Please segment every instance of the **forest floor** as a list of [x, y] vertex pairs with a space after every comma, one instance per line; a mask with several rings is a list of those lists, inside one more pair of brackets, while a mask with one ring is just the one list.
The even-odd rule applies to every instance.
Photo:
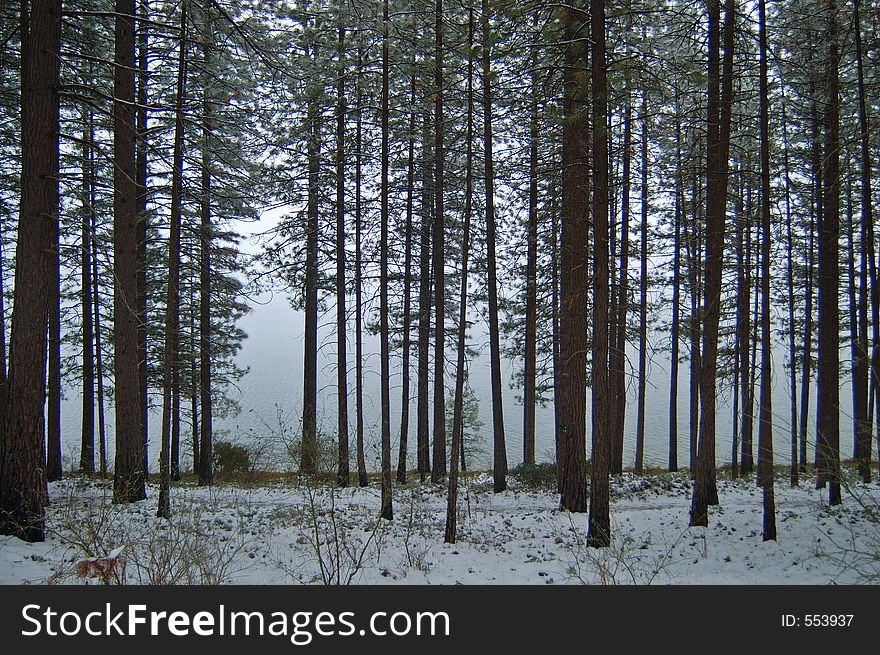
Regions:
[[459, 491], [458, 544], [443, 544], [446, 503], [445, 487], [416, 483], [394, 488], [394, 522], [378, 521], [379, 483], [363, 488], [313, 487], [282, 478], [249, 484], [218, 484], [209, 489], [185, 482], [172, 488], [173, 518], [169, 521], [155, 518], [157, 486], [149, 484], [147, 501], [124, 506], [111, 504], [111, 481], [76, 476], [50, 485], [51, 504], [47, 511], [47, 542], [30, 545], [12, 537], [0, 537], [0, 583], [49, 584], [100, 583], [101, 574], [113, 583], [374, 584], [827, 584], [880, 583], [880, 486], [846, 482], [842, 506], [828, 507], [826, 491], [814, 489], [812, 477], [792, 489], [781, 472], [775, 486], [778, 540], [763, 543], [761, 490], [750, 479], [719, 478], [719, 506], [711, 508], [708, 528], [688, 528], [691, 486], [687, 474], [625, 475], [613, 478], [611, 502], [613, 545], [601, 550], [586, 548], [587, 515], [559, 511], [557, 493], [511, 480], [510, 490], [494, 495], [488, 474], [466, 474]]

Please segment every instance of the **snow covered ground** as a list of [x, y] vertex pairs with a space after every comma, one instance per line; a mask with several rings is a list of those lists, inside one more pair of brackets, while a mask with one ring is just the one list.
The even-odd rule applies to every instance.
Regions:
[[445, 487], [414, 484], [394, 489], [394, 522], [377, 521], [379, 486], [338, 490], [279, 481], [258, 486], [221, 484], [209, 490], [185, 484], [172, 489], [173, 518], [170, 522], [155, 518], [157, 488], [151, 484], [146, 501], [126, 506], [112, 505], [110, 482], [74, 478], [50, 485], [47, 542], [31, 545], [11, 537], [0, 537], [0, 583], [100, 583], [99, 568], [113, 582], [139, 583], [358, 584], [787, 584], [870, 583], [880, 582], [880, 487], [847, 483], [842, 507], [827, 507], [827, 492], [814, 489], [810, 478], [793, 490], [781, 476], [776, 485], [778, 542], [762, 542], [761, 492], [752, 480], [719, 479], [720, 506], [711, 508], [709, 528], [689, 528], [690, 484], [686, 474], [637, 477], [627, 473], [613, 480], [611, 508], [614, 544], [606, 550], [586, 549], [587, 515], [559, 511], [556, 493], [527, 489], [513, 481], [508, 492], [492, 494], [490, 476], [480, 474], [466, 478], [459, 490], [458, 544], [443, 544], [446, 500]]

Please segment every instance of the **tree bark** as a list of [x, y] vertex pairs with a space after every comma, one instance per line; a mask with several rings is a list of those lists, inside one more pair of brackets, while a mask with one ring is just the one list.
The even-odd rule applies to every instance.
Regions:
[[149, 69], [148, 2], [141, 2], [141, 21], [137, 31], [137, 88], [136, 129], [137, 133], [135, 162], [137, 195], [136, 205], [137, 219], [137, 300], [138, 378], [140, 398], [141, 425], [144, 454], [144, 467], [145, 475], [149, 470], [149, 410], [148, 387], [148, 343], [147, 328], [149, 319], [148, 308], [149, 301], [147, 288], [148, 268], [148, 249], [147, 245], [149, 224], [147, 175], [148, 171], [147, 142], [148, 120], [148, 93]]
[[390, 350], [388, 314], [389, 310], [388, 297], [389, 290], [388, 273], [389, 193], [389, 80], [390, 73], [389, 52], [389, 13], [388, 0], [383, 0], [382, 35], [382, 57], [381, 128], [380, 251], [380, 307], [379, 318], [381, 359], [380, 366], [381, 422], [381, 460], [382, 472], [380, 517], [387, 520], [393, 520], [390, 426]]
[[482, 0], [482, 50], [484, 141], [484, 175], [485, 181], [488, 308], [490, 343], [490, 355], [493, 431], [493, 489], [496, 494], [507, 489], [507, 462], [502, 397], [500, 343], [498, 309], [498, 292], [496, 254], [496, 221], [494, 201], [494, 176], [492, 148], [492, 98], [491, 75], [491, 32], [488, 0]]
[[134, 34], [135, 0], [116, 0], [115, 34], [114, 99], [113, 107], [114, 133], [114, 335], [116, 453], [114, 484], [114, 502], [125, 503], [143, 500], [145, 496], [146, 466], [139, 378], [138, 315], [137, 311], [138, 241], [138, 223], [135, 149], [136, 137], [135, 112], [135, 39]]
[[721, 278], [723, 266], [730, 122], [733, 90], [732, 79], [733, 38], [735, 15], [734, 0], [726, 0], [724, 35], [724, 50], [723, 75], [719, 72], [720, 56], [720, 0], [708, 0], [709, 21], [707, 171], [706, 248], [701, 367], [700, 376], [700, 429], [696, 471], [690, 521], [691, 526], [708, 525], [708, 506], [719, 503], [715, 478], [715, 415], [718, 333], [721, 299]]
[[793, 266], [794, 246], [792, 233], [791, 184], [789, 161], [788, 132], [788, 124], [786, 118], [785, 97], [783, 92], [781, 106], [781, 113], [783, 136], [783, 163], [785, 179], [786, 236], [787, 248], [787, 266], [786, 275], [789, 300], [788, 305], [788, 319], [789, 323], [788, 342], [790, 364], [789, 369], [791, 438], [790, 461], [790, 485], [795, 488], [799, 483], [798, 446], [798, 413], [797, 390], [797, 353], [795, 341], [795, 295]]
[[445, 286], [444, 267], [445, 263], [444, 188], [444, 168], [443, 63], [443, 37], [444, 25], [443, 0], [435, 0], [435, 53], [434, 72], [435, 78], [434, 101], [435, 122], [434, 127], [434, 178], [435, 204], [433, 228], [433, 252], [435, 319], [433, 414], [433, 463], [431, 477], [432, 483], [440, 483], [447, 474], [446, 455], [445, 394]]
[[[645, 413], [647, 376], [647, 341], [648, 267], [648, 211], [649, 207], [648, 184], [648, 165], [649, 167], [647, 93], [643, 89], [642, 94], [641, 175], [641, 218], [640, 291], [639, 375], [637, 409], [637, 428], [635, 470], [640, 473], [643, 468], [646, 417]], [[676, 360], [678, 355], [676, 343]], [[677, 376], [677, 361], [675, 372]]]
[[429, 402], [429, 366], [431, 299], [431, 247], [433, 199], [431, 173], [431, 138], [428, 113], [423, 114], [422, 153], [422, 188], [419, 263], [418, 353], [417, 412], [417, 469], [422, 483], [430, 473], [429, 420], [428, 412]]
[[336, 326], [337, 348], [337, 442], [338, 446], [337, 485], [346, 488], [349, 484], [350, 470], [348, 412], [348, 392], [346, 296], [345, 215], [345, 126], [347, 110], [345, 97], [346, 83], [344, 54], [345, 50], [345, 29], [340, 11], [337, 49], [338, 67], [336, 121], [336, 276]]
[[[212, 209], [212, 137], [213, 123], [210, 87], [206, 85], [202, 98], [203, 114], [201, 164], [200, 210], [200, 227], [199, 231], [200, 251], [199, 273], [200, 277], [199, 310], [199, 387], [201, 411], [198, 481], [200, 485], [211, 485], [213, 481], [213, 412], [212, 379], [213, 332], [211, 323], [212, 271], [212, 240], [213, 230], [211, 222]], [[212, 14], [206, 12], [207, 39], [203, 45], [205, 60], [209, 62], [213, 39]]]
[[82, 188], [81, 278], [80, 296], [82, 312], [82, 338], [83, 344], [82, 367], [82, 407], [81, 444], [79, 468], [82, 473], [95, 473], [95, 368], [94, 335], [92, 299], [92, 243], [94, 227], [94, 208], [92, 204], [94, 179], [92, 113], [88, 112], [83, 129]]
[[[527, 236], [526, 271], [526, 300], [524, 364], [523, 413], [523, 466], [535, 465], [536, 377], [537, 305], [537, 256], [538, 234], [538, 167], [539, 145], [538, 114], [539, 80], [536, 70], [537, 66], [536, 48], [532, 50], [531, 65], [532, 69], [529, 108], [530, 115], [529, 136], [529, 202]], [[532, 22], [533, 28], [537, 25], [537, 13], [534, 13]]]
[[772, 362], [770, 277], [771, 223], [771, 197], [770, 146], [766, 19], [765, 0], [759, 0], [760, 104], [761, 208], [762, 225], [761, 288], [762, 303], [761, 310], [761, 371], [760, 416], [758, 440], [759, 459], [758, 476], [763, 492], [763, 541], [776, 540], [775, 502], [774, 495], [772, 422]]
[[[681, 162], [681, 125], [676, 121], [676, 178], [675, 186], [673, 259], [671, 337], [671, 354], [669, 412], [669, 438], [668, 471], [673, 472], [678, 471], [678, 398], [680, 335], [681, 253], [682, 244], [681, 233], [683, 193], [683, 174]], [[675, 104], [677, 111], [680, 105], [678, 93], [676, 93]]]
[[178, 378], [179, 362], [180, 306], [180, 280], [182, 191], [185, 87], [186, 81], [187, 5], [185, 0], [181, 4], [180, 14], [178, 64], [175, 97], [175, 123], [172, 162], [171, 201], [169, 229], [167, 300], [166, 299], [163, 368], [163, 392], [160, 467], [160, 483], [157, 516], [161, 518], [170, 518], [170, 484], [173, 473], [172, 440], [175, 435], [179, 440], [179, 418], [176, 414], [178, 407], [171, 407], [179, 397]]
[[611, 433], [604, 417], [614, 415], [616, 408], [610, 394], [607, 365], [608, 357], [609, 282], [608, 205], [609, 172], [607, 131], [608, 97], [605, 63], [605, 0], [591, 0], [591, 33], [592, 141], [593, 186], [592, 207], [594, 231], [594, 282], [592, 360], [592, 472], [589, 499], [590, 510], [587, 541], [590, 547], [608, 547], [611, 541], [611, 531], [609, 509], [609, 480]]
[[363, 46], [359, 41], [357, 57], [356, 103], [355, 165], [355, 299], [356, 399], [356, 455], [359, 487], [367, 487], [369, 482], [366, 470], [364, 448], [363, 369], [363, 342], [362, 295], [363, 291], [362, 270], [362, 190], [361, 192], [363, 142], [362, 137], [362, 111], [363, 105], [361, 72], [363, 64]]
[[61, 405], [61, 276], [60, 245], [60, 218], [56, 212], [50, 227], [50, 261], [48, 331], [48, 368], [47, 391], [46, 442], [46, 478], [48, 482], [62, 480]]
[[575, 512], [585, 512], [587, 508], [586, 467], [586, 419], [587, 289], [588, 285], [587, 252], [589, 199], [588, 182], [589, 136], [587, 110], [587, 87], [582, 81], [586, 69], [588, 25], [585, 12], [579, 8], [572, 8], [563, 15], [564, 65], [564, 88], [562, 154], [563, 177], [562, 181], [560, 266], [559, 371], [556, 392], [559, 411], [559, 445], [557, 457], [561, 487], [560, 508]]
[[826, 10], [826, 43], [828, 47], [825, 86], [826, 99], [823, 114], [824, 140], [823, 163], [823, 177], [824, 209], [819, 230], [818, 315], [817, 426], [817, 459], [816, 488], [829, 488], [829, 504], [834, 505], [841, 503], [840, 486], [839, 440], [839, 302], [838, 295], [839, 273], [839, 149], [839, 66], [837, 0], [829, 0]]
[[[319, 183], [319, 162], [321, 142], [320, 89], [312, 85], [307, 91], [307, 147], [308, 185], [304, 298], [304, 323], [303, 397], [300, 472], [309, 475], [316, 473], [318, 452], [317, 433], [317, 358], [318, 300], [318, 279]], [[316, 61], [318, 54], [316, 45], [312, 44], [310, 54]]]
[[[878, 388], [878, 365], [880, 361], [880, 286], [878, 286], [873, 217], [871, 160], [870, 149], [870, 121], [867, 113], [860, 11], [860, 0], [855, 0], [853, 10], [859, 105], [861, 183], [861, 282], [859, 304], [859, 339], [860, 349], [859, 368], [860, 384], [858, 405], [854, 409], [858, 423], [856, 451], [859, 473], [865, 483], [870, 482], [872, 474], [871, 470], [872, 422], [868, 411], [869, 395]], [[873, 353], [868, 353], [868, 290], [869, 282]]]
[[[415, 167], [414, 159], [416, 119], [416, 79], [414, 71], [410, 80], [410, 111], [408, 131], [406, 206], [404, 255], [403, 294], [402, 363], [401, 417], [397, 475], [397, 481], [401, 484], [406, 484], [410, 406], [410, 371], [412, 284], [412, 255]], [[413, 54], [412, 63], [413, 71], [417, 65]]]
[[[464, 220], [461, 245], [461, 273], [457, 338], [457, 356], [453, 413], [453, 426], [444, 543], [455, 543], [457, 534], [457, 498], [459, 462], [463, 431], [463, 401], [466, 372], [466, 345], [468, 282], [468, 267], [473, 187], [473, 148], [474, 116], [473, 84], [474, 68], [473, 38], [474, 30], [474, 14], [473, 7], [468, 7], [467, 76], [466, 87], [467, 107], [465, 194]], [[488, 29], [487, 0], [483, 0], [483, 37], [487, 36]]]
[[[611, 297], [616, 298], [612, 305], [614, 316], [609, 343], [609, 393], [613, 408], [611, 429], [609, 431], [612, 445], [610, 473], [617, 475], [623, 472], [624, 431], [626, 395], [625, 361], [628, 287], [630, 200], [631, 193], [632, 127], [632, 102], [628, 79], [625, 90], [623, 125], [621, 200], [620, 257], [618, 284], [611, 292]], [[643, 443], [638, 443], [638, 429], [634, 467], [637, 472], [641, 472], [643, 456]], [[613, 261], [614, 246], [609, 250]]]
[[59, 0], [33, 0], [29, 14], [24, 4], [21, 19], [22, 68], [21, 129], [22, 163], [20, 213], [18, 231], [14, 289], [16, 300], [13, 309], [5, 411], [0, 420], [0, 534], [15, 536], [29, 542], [43, 541], [45, 537], [45, 482], [42, 455], [44, 406], [46, 390], [47, 327], [50, 279], [52, 223], [59, 219], [59, 95], [61, 4]]

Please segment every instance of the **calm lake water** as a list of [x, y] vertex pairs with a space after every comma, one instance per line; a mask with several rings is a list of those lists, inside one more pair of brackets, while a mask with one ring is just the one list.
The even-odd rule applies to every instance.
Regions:
[[[293, 310], [284, 296], [264, 297], [240, 323], [248, 336], [238, 357], [239, 365], [250, 369], [230, 394], [241, 406], [240, 414], [215, 421], [218, 439], [269, 444], [277, 441], [282, 428], [288, 436], [298, 429], [302, 405], [303, 313]], [[649, 362], [647, 381], [645, 455], [645, 465], [666, 467], [668, 454], [668, 397], [669, 352], [657, 351]], [[492, 439], [488, 344], [484, 325], [474, 325], [469, 342], [480, 354], [469, 363], [469, 380], [478, 401], [483, 439], [482, 454], [475, 448], [469, 454], [469, 467], [489, 467], [491, 460]], [[333, 309], [320, 320], [318, 428], [334, 439], [336, 430], [335, 314]], [[379, 337], [365, 335], [365, 420], [367, 467], [379, 468]], [[788, 463], [790, 447], [789, 396], [788, 373], [781, 367], [785, 355], [777, 344], [774, 359], [774, 443], [777, 463]], [[522, 405], [515, 399], [522, 393], [508, 384], [517, 365], [512, 361], [502, 361], [505, 430], [509, 465], [513, 467], [522, 460]], [[69, 389], [63, 406], [64, 452], [74, 462], [78, 456], [81, 414], [79, 390]], [[732, 439], [732, 395], [728, 391], [719, 397], [717, 427], [717, 464], [730, 463]], [[680, 365], [678, 416], [678, 463], [685, 467], [689, 460], [688, 429], [688, 364]], [[554, 458], [553, 402], [538, 407], [536, 421], [536, 451], [538, 459], [548, 461]], [[625, 434], [625, 466], [632, 466], [635, 451], [637, 377], [634, 369], [628, 377]], [[400, 354], [393, 352], [391, 409], [393, 460], [396, 464], [401, 395]], [[841, 386], [841, 447], [844, 458], [852, 455], [851, 389], [847, 379]], [[411, 465], [414, 469], [416, 388], [416, 357], [412, 357], [410, 448]], [[349, 410], [354, 440], [354, 333], [349, 334]], [[157, 459], [159, 444], [159, 412], [154, 409], [150, 420], [152, 463]], [[182, 467], [190, 468], [188, 429], [184, 427]], [[112, 407], [108, 407], [108, 441], [112, 453]], [[637, 351], [630, 344], [628, 356], [631, 367], [637, 367]], [[649, 346], [669, 337], [662, 335], [649, 335]], [[448, 366], [448, 396], [452, 395], [452, 366]], [[808, 431], [814, 435], [815, 419], [812, 411]], [[451, 361], [455, 355], [447, 347], [447, 356]]]

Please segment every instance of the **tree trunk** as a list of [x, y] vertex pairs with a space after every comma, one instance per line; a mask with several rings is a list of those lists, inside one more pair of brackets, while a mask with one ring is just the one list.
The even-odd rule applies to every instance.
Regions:
[[[416, 119], [416, 78], [413, 72], [410, 81], [410, 111], [408, 131], [406, 208], [405, 230], [403, 288], [402, 367], [401, 414], [397, 475], [397, 480], [401, 485], [406, 483], [410, 404], [410, 359], [411, 329], [412, 247], [415, 164], [414, 158]], [[412, 64], [414, 70], [416, 64], [413, 54]]]
[[819, 231], [818, 320], [817, 427], [817, 488], [829, 487], [829, 504], [834, 505], [841, 503], [839, 457], [839, 302], [838, 295], [839, 273], [838, 245], [839, 233], [839, 147], [839, 64], [837, 10], [836, 0], [829, 0], [826, 10], [826, 42], [828, 46], [823, 117], [824, 134], [823, 175], [824, 210]]
[[605, 66], [605, 0], [591, 0], [591, 30], [592, 142], [593, 184], [592, 208], [594, 231], [594, 286], [592, 360], [592, 472], [589, 499], [590, 508], [587, 544], [592, 547], [608, 547], [611, 541], [611, 531], [609, 509], [609, 475], [611, 435], [608, 424], [603, 417], [615, 415], [616, 407], [610, 393], [607, 367], [609, 339], [607, 328], [609, 316], [609, 297], [608, 194], [609, 182], [607, 132], [608, 96]]
[[137, 299], [138, 379], [140, 399], [141, 425], [144, 454], [144, 470], [146, 475], [149, 470], [149, 416], [148, 385], [148, 338], [147, 334], [149, 301], [147, 288], [148, 268], [148, 250], [147, 246], [149, 222], [149, 214], [147, 210], [148, 192], [147, 184], [148, 164], [147, 150], [148, 113], [147, 106], [148, 96], [149, 44], [148, 31], [149, 27], [148, 18], [149, 2], [142, 2], [140, 6], [141, 22], [136, 32], [137, 40], [137, 88], [136, 129], [137, 133], [135, 162], [137, 198], [136, 203], [137, 225]]
[[761, 310], [761, 371], [760, 416], [758, 440], [759, 457], [758, 476], [763, 492], [763, 541], [776, 540], [773, 461], [772, 422], [772, 385], [771, 372], [772, 349], [770, 316], [771, 310], [770, 284], [771, 206], [770, 142], [766, 19], [765, 0], [759, 0], [760, 100], [761, 204], [762, 227], [761, 286], [762, 305]]
[[423, 115], [422, 152], [422, 190], [419, 263], [420, 261], [419, 282], [418, 337], [417, 428], [417, 469], [422, 483], [430, 473], [429, 422], [428, 412], [429, 402], [429, 363], [431, 300], [431, 248], [433, 196], [431, 186], [431, 139], [428, 113]]
[[798, 447], [798, 414], [797, 391], [797, 354], [795, 340], [795, 297], [793, 263], [794, 247], [792, 234], [791, 183], [789, 161], [788, 136], [784, 93], [782, 97], [781, 112], [783, 135], [783, 161], [785, 180], [786, 233], [787, 249], [787, 287], [789, 299], [788, 306], [788, 319], [789, 323], [788, 342], [790, 364], [789, 371], [790, 402], [791, 440], [790, 461], [790, 483], [793, 488], [799, 485]]
[[[859, 473], [865, 483], [871, 482], [871, 467], [872, 423], [868, 410], [868, 396], [878, 387], [878, 364], [880, 360], [880, 290], [877, 283], [873, 215], [869, 119], [867, 114], [860, 16], [860, 0], [855, 0], [853, 9], [859, 105], [861, 183], [861, 282], [859, 304], [859, 342], [860, 346], [859, 373], [860, 377], [859, 402], [854, 409], [858, 423], [856, 451]], [[868, 288], [870, 280], [870, 295], [873, 353], [868, 352]]]
[[[668, 468], [670, 472], [678, 471], [678, 392], [680, 337], [681, 253], [682, 246], [681, 232], [683, 193], [683, 174], [681, 162], [681, 132], [680, 123], [676, 121], [676, 181], [675, 188], [673, 262], [671, 336], [671, 358], [669, 408], [669, 443]], [[675, 103], [676, 111], [680, 107], [678, 93], [676, 93]], [[643, 112], [647, 109], [643, 106]]]
[[486, 236], [488, 284], [488, 310], [490, 341], [491, 382], [493, 429], [493, 490], [497, 493], [506, 490], [507, 462], [502, 399], [500, 344], [498, 309], [498, 298], [496, 260], [496, 220], [494, 202], [494, 177], [492, 147], [492, 97], [490, 61], [491, 51], [491, 32], [488, 0], [482, 0], [482, 56], [484, 139], [484, 164], [486, 215]]
[[338, 68], [336, 122], [336, 299], [337, 375], [337, 441], [338, 445], [337, 486], [347, 487], [349, 483], [350, 469], [348, 417], [347, 346], [346, 332], [347, 320], [346, 316], [345, 197], [345, 125], [347, 109], [345, 96], [346, 86], [344, 51], [345, 45], [345, 30], [340, 12], [340, 21], [338, 31], [337, 64]]
[[[536, 376], [537, 304], [537, 253], [538, 231], [538, 162], [539, 148], [538, 115], [539, 79], [536, 71], [537, 65], [536, 49], [532, 50], [531, 61], [532, 70], [529, 109], [530, 114], [529, 139], [529, 202], [527, 236], [526, 275], [526, 308], [525, 325], [523, 403], [523, 466], [535, 465]], [[537, 24], [537, 11], [533, 16], [533, 29]]]
[[[616, 289], [612, 290], [611, 297], [617, 299], [613, 304], [614, 319], [610, 336], [609, 359], [609, 393], [615, 410], [612, 414], [612, 423], [609, 432], [612, 445], [610, 473], [619, 475], [623, 470], [624, 432], [626, 393], [625, 362], [628, 279], [630, 202], [631, 188], [632, 107], [631, 94], [627, 80], [625, 91], [623, 129], [621, 222], [619, 280]], [[641, 472], [643, 456], [643, 444], [637, 442], [634, 466], [637, 472]], [[614, 247], [610, 249], [613, 261]]]
[[585, 11], [573, 7], [564, 17], [564, 84], [562, 158], [563, 171], [560, 270], [559, 364], [556, 393], [559, 410], [559, 434], [557, 461], [561, 486], [560, 508], [575, 512], [585, 512], [587, 507], [586, 462], [586, 412], [587, 290], [588, 286], [587, 257], [589, 197], [588, 184], [589, 137], [587, 107], [588, 90], [582, 79], [586, 72], [587, 24]]
[[[198, 476], [201, 461], [200, 448], [200, 431], [199, 400], [200, 388], [197, 362], [199, 358], [196, 336], [196, 316], [197, 308], [196, 287], [195, 280], [190, 281], [189, 313], [189, 353], [190, 375], [189, 380], [191, 425], [192, 469], [193, 473]], [[191, 263], [195, 263], [195, 256], [196, 248], [194, 242], [190, 242], [188, 255]]]
[[175, 123], [172, 162], [171, 201], [169, 228], [167, 299], [166, 303], [163, 366], [163, 391], [160, 464], [160, 484], [157, 517], [170, 519], [170, 484], [173, 473], [173, 460], [171, 456], [172, 438], [177, 435], [179, 444], [179, 422], [175, 405], [179, 397], [178, 378], [179, 358], [180, 310], [180, 284], [182, 189], [183, 162], [184, 117], [186, 73], [187, 5], [185, 0], [181, 5], [180, 15], [178, 65], [175, 98]]
[[744, 411], [744, 391], [742, 363], [747, 347], [743, 341], [743, 313], [749, 309], [746, 302], [744, 311], [744, 297], [747, 292], [747, 288], [744, 283], [745, 267], [744, 259], [745, 239], [744, 228], [745, 220], [743, 204], [744, 186], [744, 176], [742, 163], [737, 164], [737, 188], [734, 213], [736, 224], [736, 268], [737, 280], [736, 321], [734, 351], [732, 439], [731, 458], [731, 474], [734, 479], [739, 476], [740, 442], [740, 413]]
[[45, 537], [45, 505], [44, 468], [42, 460], [43, 416], [46, 388], [47, 328], [50, 280], [52, 223], [59, 219], [59, 104], [58, 95], [60, 60], [61, 2], [56, 0], [33, 0], [30, 15], [24, 5], [21, 18], [22, 38], [21, 117], [22, 181], [14, 285], [15, 299], [10, 340], [10, 353], [5, 412], [0, 418], [0, 534], [15, 536], [29, 542], [43, 541]]
[[444, 169], [443, 64], [443, 33], [444, 27], [443, 0], [436, 0], [435, 11], [435, 77], [434, 100], [435, 117], [434, 132], [434, 165], [435, 205], [433, 229], [433, 256], [435, 313], [433, 439], [433, 464], [431, 478], [432, 483], [440, 483], [446, 476], [445, 381], [445, 280], [444, 275], [445, 253], [444, 238], [445, 234], [444, 217]]
[[367, 487], [369, 482], [366, 470], [364, 448], [363, 370], [363, 309], [362, 295], [363, 291], [362, 272], [362, 199], [361, 187], [362, 169], [362, 111], [363, 105], [361, 72], [363, 64], [363, 46], [359, 42], [357, 57], [356, 101], [355, 168], [355, 314], [356, 382], [356, 455], [359, 487]]
[[[645, 416], [647, 373], [647, 334], [648, 248], [648, 131], [647, 93], [644, 89], [642, 93], [641, 176], [641, 242], [640, 263], [639, 368], [635, 470], [641, 473], [644, 465]], [[676, 343], [676, 360], [678, 355]]]
[[699, 307], [701, 303], [701, 277], [700, 264], [702, 247], [699, 226], [698, 206], [700, 197], [699, 178], [695, 167], [693, 168], [692, 205], [693, 224], [689, 231], [686, 221], [684, 225], [684, 238], [688, 264], [688, 274], [690, 290], [689, 345], [689, 470], [692, 479], [696, 474], [697, 442], [699, 423], [699, 404], [700, 336]]
[[720, 53], [720, 0], [708, 0], [709, 26], [707, 170], [706, 247], [703, 317], [703, 345], [700, 376], [700, 428], [697, 465], [691, 511], [690, 526], [708, 525], [708, 506], [718, 503], [715, 475], [715, 418], [718, 328], [720, 313], [727, 191], [728, 158], [731, 110], [733, 90], [732, 78], [733, 38], [735, 15], [734, 0], [726, 0], [724, 35], [724, 51], [723, 74], [719, 75]]
[[[200, 485], [211, 485], [213, 481], [213, 411], [212, 388], [212, 359], [211, 292], [212, 288], [211, 277], [212, 232], [211, 217], [212, 189], [211, 160], [213, 123], [210, 88], [206, 85], [203, 96], [203, 112], [200, 205], [200, 228], [199, 232], [200, 250], [199, 272], [200, 278], [199, 311], [199, 364], [201, 413], [198, 480]], [[209, 62], [213, 39], [212, 14], [206, 12], [206, 28], [208, 37], [203, 45], [205, 60]]]
[[[752, 270], [753, 266], [752, 253], [751, 217], [752, 213], [751, 192], [751, 184], [744, 181], [746, 199], [744, 211], [738, 214], [739, 222], [737, 226], [738, 240], [742, 242], [741, 251], [745, 252], [741, 268], [738, 272], [737, 316], [737, 331], [739, 367], [740, 400], [741, 404], [740, 425], [740, 473], [746, 476], [754, 472], [752, 441], [753, 431], [753, 395], [750, 383], [752, 372], [749, 355], [752, 343], [751, 308]], [[750, 162], [747, 158], [746, 167], [750, 169]]]
[[[307, 149], [308, 185], [304, 294], [304, 323], [303, 397], [300, 472], [309, 475], [316, 473], [317, 457], [317, 370], [318, 284], [319, 178], [321, 126], [319, 89], [311, 85], [307, 91], [308, 119]], [[318, 58], [317, 46], [313, 44], [310, 53], [314, 60]]]
[[[465, 363], [466, 351], [468, 268], [473, 187], [473, 159], [474, 103], [473, 97], [474, 55], [473, 50], [474, 16], [473, 7], [468, 7], [467, 78], [466, 85], [467, 107], [465, 194], [464, 220], [461, 245], [461, 272], [458, 327], [457, 334], [457, 356], [453, 410], [453, 426], [444, 543], [456, 543], [457, 511], [458, 468], [463, 432], [463, 401], [466, 372]], [[488, 32], [487, 0], [483, 0], [483, 36], [486, 37]], [[484, 50], [484, 67], [486, 61]]]
[[379, 319], [381, 359], [380, 366], [381, 422], [381, 460], [382, 472], [380, 517], [387, 520], [393, 520], [390, 428], [390, 351], [388, 314], [389, 310], [388, 299], [389, 288], [388, 275], [389, 190], [389, 78], [390, 74], [389, 53], [389, 13], [388, 0], [383, 0], [382, 34], [382, 83], [380, 116], [381, 120], [381, 180], [380, 199], [381, 203], [380, 216], [380, 306]]
[[48, 324], [48, 364], [46, 434], [46, 480], [50, 482], [62, 479], [61, 407], [61, 290], [60, 229], [59, 218], [57, 210], [50, 227], [51, 231]]
[[135, 115], [135, 49], [134, 26], [135, 0], [116, 0], [114, 90], [113, 116], [114, 120], [114, 336], [116, 456], [114, 482], [114, 502], [126, 503], [145, 499], [146, 466], [139, 378], [138, 315], [137, 311], [138, 269], [138, 224], [135, 149], [136, 136]]
[[[102, 478], [106, 477], [108, 471], [105, 415], [104, 372], [102, 343], [101, 314], [100, 310], [101, 306], [99, 291], [97, 250], [93, 247], [92, 258], [92, 289], [94, 316], [95, 340], [95, 372], [97, 385], [99, 452], [100, 473]], [[93, 234], [96, 234], [95, 193], [95, 184], [91, 188], [91, 195], [88, 203], [92, 209], [92, 216]], [[94, 150], [92, 156], [92, 170], [94, 170]], [[93, 123], [89, 127], [93, 135]]]
[[95, 364], [92, 295], [92, 242], [94, 230], [94, 208], [92, 204], [94, 179], [92, 115], [89, 111], [83, 130], [82, 189], [81, 274], [82, 339], [83, 343], [82, 368], [82, 406], [81, 445], [79, 469], [85, 473], [95, 473]]

